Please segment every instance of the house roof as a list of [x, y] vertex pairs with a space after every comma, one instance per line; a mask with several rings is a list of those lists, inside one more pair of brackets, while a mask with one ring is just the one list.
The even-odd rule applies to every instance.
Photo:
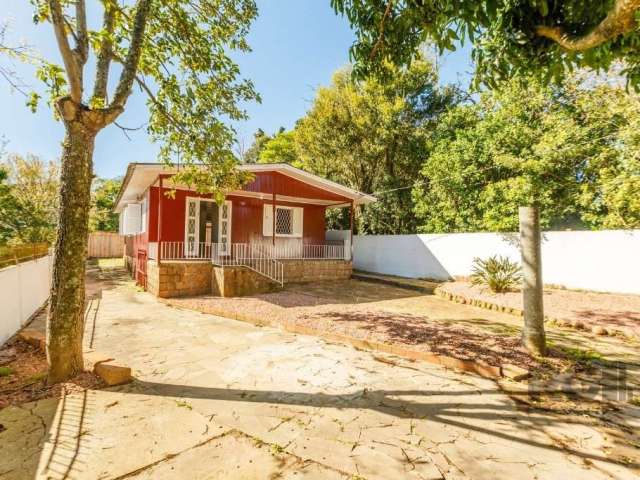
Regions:
[[[288, 164], [278, 163], [274, 164], [239, 164], [238, 169], [255, 173], [264, 172], [277, 172], [310, 185], [341, 196], [357, 205], [366, 204], [376, 201], [376, 197], [355, 190], [294, 167]], [[120, 213], [126, 204], [137, 202], [145, 191], [156, 182], [160, 174], [170, 174], [178, 172], [175, 167], [170, 167], [157, 163], [130, 163], [117, 198], [114, 211]], [[336, 205], [334, 201], [332, 206], [345, 206], [349, 204]], [[240, 192], [228, 192], [235, 195]]]

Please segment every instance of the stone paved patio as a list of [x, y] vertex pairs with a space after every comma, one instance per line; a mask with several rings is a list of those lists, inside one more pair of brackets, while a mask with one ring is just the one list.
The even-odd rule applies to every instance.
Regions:
[[185, 310], [174, 309], [125, 283], [105, 288], [89, 305], [85, 345], [112, 355], [133, 368], [136, 380], [127, 386], [86, 392], [0, 410], [0, 479], [236, 478], [453, 479], [523, 479], [546, 478], [615, 479], [637, 478], [638, 465], [624, 465], [613, 461], [626, 446], [587, 417], [523, 410], [491, 381], [430, 366], [326, 343], [318, 339]]

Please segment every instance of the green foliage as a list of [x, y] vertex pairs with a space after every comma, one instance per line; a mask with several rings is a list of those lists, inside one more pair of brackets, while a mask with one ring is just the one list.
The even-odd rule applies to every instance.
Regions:
[[[597, 27], [613, 9], [615, 1], [587, 2], [580, 0], [551, 0], [529, 1], [494, 0], [481, 2], [473, 0], [433, 0], [394, 2], [383, 0], [330, 0], [337, 13], [345, 15], [356, 33], [356, 40], [350, 51], [358, 76], [384, 73], [383, 63], [388, 60], [398, 64], [409, 64], [424, 42], [433, 42], [440, 52], [455, 49], [466, 42], [473, 43], [472, 57], [476, 68], [476, 81], [485, 83], [492, 87], [505, 80], [518, 76], [536, 75], [546, 81], [560, 82], [567, 74], [579, 68], [587, 67], [607, 71], [615, 61], [623, 61], [626, 65], [625, 76], [636, 89], [640, 84], [640, 52], [637, 46], [640, 39], [640, 32], [633, 24], [633, 11], [628, 15], [632, 28], [624, 28], [628, 23], [619, 18], [603, 29]], [[540, 25], [559, 29], [559, 38], [553, 40], [541, 33]], [[569, 44], [560, 46], [563, 39]]]
[[45, 162], [38, 157], [31, 155], [24, 157], [17, 155], [9, 155], [8, 159], [0, 168], [0, 244], [43, 243], [50, 243], [54, 240], [56, 222], [59, 184], [58, 179], [58, 164], [54, 162]]
[[509, 258], [501, 256], [492, 256], [485, 260], [478, 258], [474, 259], [472, 267], [471, 283], [475, 285], [488, 287], [493, 293], [504, 293], [517, 287], [520, 283], [522, 278], [520, 266], [516, 263], [510, 261]]
[[[152, 139], [161, 142], [160, 159], [169, 164], [179, 155], [181, 163], [188, 166], [203, 163], [205, 168], [197, 172], [192, 168], [185, 168], [174, 180], [196, 185], [199, 191], [220, 196], [222, 191], [234, 189], [249, 180], [249, 176], [237, 172], [235, 168], [236, 160], [232, 152], [236, 132], [225, 122], [243, 120], [247, 116], [238, 103], [259, 99], [251, 82], [239, 78], [239, 69], [228, 54], [234, 50], [244, 52], [250, 50], [246, 38], [251, 23], [258, 13], [254, 0], [221, 0], [211, 1], [171, 0], [153, 3], [140, 65], [140, 72], [152, 79], [158, 87], [154, 101], [149, 99], [150, 120], [148, 129]], [[121, 32], [126, 32], [126, 24]]]
[[6, 377], [12, 374], [13, 373], [13, 369], [9, 367], [5, 366], [1, 366], [3, 367], [0, 367], [0, 377]]
[[592, 154], [579, 173], [580, 185], [578, 204], [584, 222], [592, 228], [640, 228], [640, 153], [640, 97], [635, 94], [630, 94], [621, 88], [616, 88], [603, 83], [585, 91], [577, 91], [574, 102], [577, 113], [582, 120], [591, 144], [595, 146]]
[[50, 247], [49, 243], [21, 243], [16, 245], [0, 245], [0, 268], [24, 262], [47, 255]]
[[[237, 172], [232, 148], [235, 142], [235, 131], [227, 123], [246, 119], [246, 113], [239, 105], [259, 98], [251, 82], [241, 78], [239, 68], [230, 55], [250, 50], [245, 37], [258, 10], [253, 0], [178, 0], [120, 2], [110, 1], [99, 2], [104, 10], [104, 21], [98, 29], [87, 28], [88, 57], [94, 54], [97, 60], [97, 73], [93, 84], [98, 85], [101, 79], [112, 79], [107, 75], [115, 70], [120, 76], [115, 93], [94, 91], [80, 99], [91, 110], [124, 107], [130, 92], [141, 90], [146, 95], [149, 115], [147, 131], [152, 141], [160, 143], [159, 160], [167, 164], [179, 162], [182, 168], [174, 181], [196, 186], [199, 191], [222, 196], [220, 192], [231, 189], [248, 180], [248, 176]], [[74, 2], [33, 0], [35, 23], [53, 23], [54, 15], [50, 7], [58, 5], [66, 19], [68, 39], [78, 44], [73, 59], [81, 69], [87, 59], [82, 57], [82, 35]], [[56, 60], [41, 59], [36, 76], [47, 86], [47, 101], [53, 104], [61, 97], [73, 93], [71, 72]], [[130, 66], [126, 63], [137, 41], [141, 46], [138, 63]], [[30, 109], [37, 108], [39, 98], [38, 94], [27, 97]], [[100, 56], [105, 47], [113, 53], [101, 64]], [[140, 88], [126, 88], [128, 78]], [[138, 17], [139, 13], [148, 9], [148, 14]]]
[[634, 228], [640, 226], [638, 145], [637, 127], [640, 120], [640, 98], [610, 85], [587, 86], [584, 81], [568, 81], [560, 87], [545, 86], [533, 80], [526, 82], [516, 80], [502, 85], [501, 89], [484, 93], [476, 104], [459, 105], [442, 116], [430, 140], [430, 151], [422, 167], [422, 182], [413, 189], [416, 214], [420, 220], [422, 232], [513, 231], [518, 229], [517, 209], [519, 205], [538, 204], [541, 208], [541, 223], [544, 228]]
[[90, 214], [89, 225], [91, 231], [104, 231], [117, 232], [119, 225], [119, 216], [113, 210], [122, 182], [121, 178], [113, 179], [106, 179], [96, 178], [93, 183], [92, 194], [92, 205]]
[[[425, 152], [425, 141], [439, 114], [457, 101], [457, 92], [451, 88], [438, 88], [436, 71], [431, 63], [425, 60], [415, 61], [407, 70], [388, 65], [392, 81], [383, 82], [373, 79], [354, 81], [349, 70], [337, 71], [329, 87], [320, 88], [310, 109], [304, 117], [298, 121], [292, 135], [295, 145], [295, 153], [290, 149], [289, 158], [297, 157], [296, 164], [306, 170], [363, 192], [378, 194], [379, 201], [363, 209], [357, 216], [357, 229], [363, 233], [415, 233], [416, 223], [409, 186], [416, 180]], [[331, 212], [329, 227], [345, 228], [349, 225], [347, 212]], [[276, 143], [280, 146], [291, 146], [290, 137], [280, 137]]]
[[280, 131], [272, 138], [266, 142], [259, 156], [259, 163], [285, 163], [290, 164], [298, 168], [302, 168], [302, 164], [299, 159], [296, 151], [295, 136], [294, 131]]

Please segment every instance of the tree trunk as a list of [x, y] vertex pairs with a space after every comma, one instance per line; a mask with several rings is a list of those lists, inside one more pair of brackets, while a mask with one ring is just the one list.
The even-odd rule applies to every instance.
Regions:
[[92, 178], [92, 160], [96, 130], [85, 125], [77, 118], [65, 120], [66, 133], [63, 148], [61, 164], [60, 200], [59, 215], [53, 265], [52, 283], [47, 322], [47, 357], [50, 368], [48, 382], [53, 383], [63, 381], [83, 371], [82, 342], [84, 326], [85, 292], [85, 268], [90, 202], [90, 189]]
[[542, 270], [541, 265], [541, 235], [539, 219], [539, 210], [537, 206], [519, 207], [520, 231], [520, 241], [523, 276], [523, 291], [524, 325], [522, 340], [525, 347], [533, 354], [541, 356], [546, 355], [546, 342], [544, 326]]

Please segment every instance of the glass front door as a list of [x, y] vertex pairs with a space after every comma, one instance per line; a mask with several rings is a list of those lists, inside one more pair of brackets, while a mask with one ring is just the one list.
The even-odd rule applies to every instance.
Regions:
[[186, 208], [185, 231], [185, 246], [184, 244], [185, 257], [196, 257], [198, 253], [199, 233], [198, 223], [199, 217], [199, 199], [195, 198], [187, 198]]
[[222, 255], [229, 255], [230, 251], [231, 237], [231, 223], [232, 205], [231, 201], [225, 201], [219, 208], [218, 240], [219, 246], [219, 253]]

